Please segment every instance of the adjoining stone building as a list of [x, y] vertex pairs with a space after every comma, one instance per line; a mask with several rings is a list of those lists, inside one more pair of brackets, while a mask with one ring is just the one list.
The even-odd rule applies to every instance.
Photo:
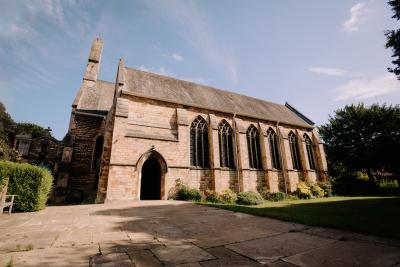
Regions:
[[22, 133], [15, 135], [14, 139], [14, 144], [13, 149], [19, 153], [21, 157], [21, 161], [27, 163], [43, 166], [56, 173], [57, 169], [58, 160], [60, 155], [60, 149], [62, 149], [62, 143], [50, 135], [50, 129], [47, 129], [43, 135], [35, 137], [30, 133]]
[[300, 180], [315, 181], [328, 179], [324, 150], [313, 122], [288, 104], [282, 105], [177, 79], [126, 67], [123, 60], [119, 61], [115, 83], [98, 80], [103, 44], [102, 39], [96, 39], [93, 43], [81, 86], [72, 106], [71, 119], [56, 183], [59, 201], [80, 201], [86, 198], [96, 198], [96, 202], [138, 199], [166, 199], [178, 178], [189, 186], [202, 190], [209, 189], [217, 191], [228, 189], [239, 191], [295, 191]]

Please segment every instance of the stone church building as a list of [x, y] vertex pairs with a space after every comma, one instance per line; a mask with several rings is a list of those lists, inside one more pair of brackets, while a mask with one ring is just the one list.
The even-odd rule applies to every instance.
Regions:
[[98, 79], [103, 43], [100, 38], [93, 41], [81, 86], [72, 105], [71, 119], [68, 133], [63, 141], [64, 146], [57, 176], [55, 194], [58, 201], [78, 202], [90, 198], [100, 202], [145, 199], [166, 199], [178, 179], [190, 186], [202, 190], [211, 189], [219, 192], [226, 189], [237, 191], [295, 191], [300, 180], [317, 181], [328, 179], [324, 149], [313, 122], [287, 103], [282, 105], [177, 79], [126, 67], [123, 60], [119, 61], [115, 83]]

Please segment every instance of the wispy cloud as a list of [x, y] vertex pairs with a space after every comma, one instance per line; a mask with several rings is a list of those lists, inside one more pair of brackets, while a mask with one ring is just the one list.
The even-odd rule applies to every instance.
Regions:
[[170, 58], [177, 61], [181, 61], [185, 59], [184, 58], [181, 54], [177, 53], [173, 53], [171, 54], [162, 54], [163, 58], [164, 57]]
[[198, 7], [194, 1], [176, 1], [150, 0], [146, 2], [150, 8], [158, 13], [164, 18], [176, 24], [176, 29], [183, 39], [195, 48], [215, 70], [220, 71], [227, 77], [229, 81], [235, 85], [237, 84], [239, 79], [238, 76], [236, 64], [232, 48], [229, 44], [221, 45], [222, 40], [217, 41], [212, 27], [209, 25], [206, 14]]
[[385, 95], [396, 92], [400, 92], [400, 84], [394, 75], [388, 74], [387, 75], [374, 77], [370, 78], [356, 79], [351, 80], [344, 84], [336, 88], [335, 90], [338, 95], [335, 100], [338, 101], [352, 99], [361, 100], [374, 97]]
[[365, 2], [360, 2], [351, 7], [350, 12], [350, 18], [343, 23], [343, 28], [347, 31], [351, 32], [358, 31], [361, 23], [366, 20], [366, 15], [368, 11], [367, 3]]
[[9, 86], [13, 91], [38, 89], [45, 87], [44, 85], [54, 84], [57, 80], [54, 70], [50, 70], [47, 64], [54, 64], [60, 57], [59, 53], [60, 49], [60, 45], [86, 36], [89, 28], [87, 14], [80, 1], [42, 0], [34, 3], [16, 1], [11, 3], [7, 6], [10, 10], [4, 10], [0, 18], [0, 60], [3, 64], [0, 65], [0, 80], [6, 81]]
[[314, 73], [322, 75], [335, 76], [345, 76], [349, 75], [349, 72], [343, 69], [337, 68], [333, 68], [317, 67], [315, 68], [311, 67], [313, 68], [308, 68], [308, 71]]

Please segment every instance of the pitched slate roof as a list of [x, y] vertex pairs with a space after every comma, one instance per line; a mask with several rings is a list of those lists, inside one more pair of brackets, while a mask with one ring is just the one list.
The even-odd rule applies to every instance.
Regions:
[[76, 103], [77, 107], [76, 107], [78, 111], [85, 112], [93, 113], [106, 114], [110, 109], [113, 103], [114, 92], [115, 88], [115, 84], [110, 82], [98, 80], [93, 88], [87, 87], [82, 87], [80, 94], [77, 98]]
[[302, 118], [285, 105], [278, 104], [263, 100], [202, 85], [156, 74], [130, 68], [126, 68], [125, 85], [125, 90], [129, 93], [134, 95], [176, 103], [189, 106], [199, 107], [216, 111], [226, 112], [243, 116], [271, 121], [278, 121], [283, 123], [305, 127], [312, 127], [312, 124]]

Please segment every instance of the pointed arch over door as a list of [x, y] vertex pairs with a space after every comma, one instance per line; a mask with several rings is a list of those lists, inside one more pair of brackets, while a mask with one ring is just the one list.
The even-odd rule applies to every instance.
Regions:
[[143, 154], [139, 159], [136, 166], [139, 173], [139, 178], [138, 195], [141, 200], [158, 199], [164, 199], [165, 193], [165, 176], [168, 170], [167, 164], [164, 158], [160, 153], [153, 149], [151, 149]]

